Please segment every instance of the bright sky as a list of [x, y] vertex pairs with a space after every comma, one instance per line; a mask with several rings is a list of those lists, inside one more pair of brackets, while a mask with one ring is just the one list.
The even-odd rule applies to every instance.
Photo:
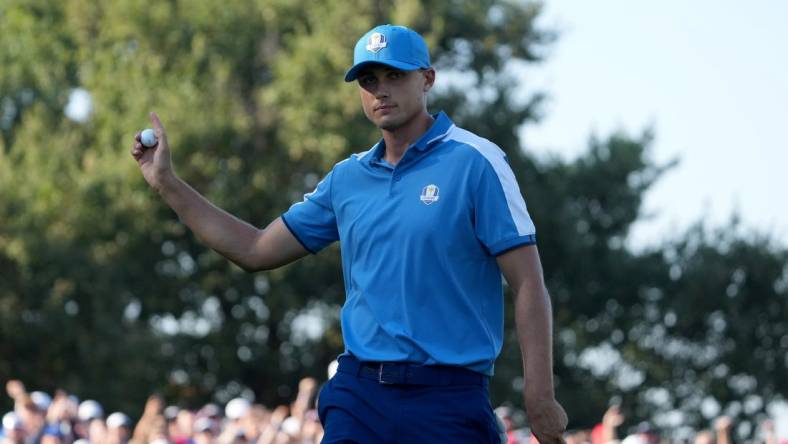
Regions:
[[770, 233], [788, 247], [788, 139], [784, 130], [788, 127], [788, 2], [760, 0], [745, 2], [702, 0], [664, 0], [656, 2], [635, 2], [624, 0], [547, 0], [541, 26], [561, 31], [544, 64], [526, 73], [525, 81], [529, 88], [546, 90], [549, 96], [543, 121], [526, 127], [523, 133], [527, 149], [540, 154], [556, 153], [569, 160], [585, 150], [591, 133], [604, 137], [619, 128], [635, 136], [648, 126], [654, 127], [656, 139], [652, 147], [652, 158], [662, 162], [678, 157], [680, 164], [660, 179], [647, 195], [644, 209], [656, 218], [637, 224], [632, 237], [633, 245], [658, 244], [665, 238], [675, 238], [701, 218], [713, 227], [722, 227], [737, 209], [746, 228]]

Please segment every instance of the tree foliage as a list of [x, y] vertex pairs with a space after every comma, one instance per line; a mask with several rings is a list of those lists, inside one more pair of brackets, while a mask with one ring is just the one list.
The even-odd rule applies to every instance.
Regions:
[[[300, 376], [323, 377], [326, 365], [343, 348], [336, 315], [344, 297], [338, 247], [275, 271], [250, 276], [204, 248], [146, 186], [128, 152], [134, 132], [147, 124], [147, 111], [156, 109], [167, 127], [179, 174], [216, 204], [258, 226], [266, 224], [312, 188], [333, 163], [373, 144], [378, 134], [361, 113], [355, 86], [342, 82], [356, 38], [376, 23], [402, 23], [422, 32], [432, 48], [440, 86], [431, 99], [431, 109], [445, 109], [457, 123], [495, 141], [506, 150], [539, 231], [539, 246], [555, 310], [558, 392], [576, 428], [598, 421], [611, 395], [623, 397], [632, 421], [650, 418], [668, 426], [669, 410], [681, 409], [692, 427], [702, 423], [701, 404], [710, 402], [752, 421], [778, 393], [786, 393], [785, 371], [788, 270], [785, 251], [734, 226], [712, 233], [700, 226], [657, 249], [634, 251], [625, 243], [632, 224], [640, 218], [643, 195], [664, 170], [647, 156], [651, 134], [593, 139], [586, 153], [576, 160], [537, 159], [524, 150], [518, 135], [522, 125], [538, 116], [541, 94], [525, 97], [510, 68], [538, 62], [555, 35], [534, 25], [541, 5], [514, 1], [222, 1], [113, 2], [8, 0], [0, 4], [0, 292], [0, 380], [18, 376], [36, 388], [62, 387], [136, 414], [149, 392], [161, 391], [174, 402], [190, 404], [252, 392], [264, 404], [286, 400]], [[493, 402], [520, 405], [521, 369], [508, 295], [507, 341], [492, 384]], [[93, 110], [88, 120], [75, 122], [62, 112], [75, 88], [90, 92]]]

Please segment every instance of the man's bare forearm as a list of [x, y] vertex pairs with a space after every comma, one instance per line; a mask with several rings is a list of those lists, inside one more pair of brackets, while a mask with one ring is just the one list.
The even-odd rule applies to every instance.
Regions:
[[284, 223], [282, 218], [277, 218], [264, 229], [258, 229], [215, 206], [178, 177], [174, 172], [171, 163], [171, 152], [164, 128], [156, 113], [151, 112], [150, 117], [155, 129], [157, 141], [154, 146], [143, 146], [141, 133], [136, 133], [130, 153], [138, 164], [146, 182], [160, 193], [165, 201], [202, 242], [246, 270], [253, 271], [275, 268], [284, 265], [309, 253]]
[[158, 191], [164, 200], [176, 213], [184, 224], [188, 226], [203, 243], [216, 251], [247, 271], [251, 271], [259, 268], [254, 247], [261, 230], [243, 221], [212, 204], [184, 181], [173, 174], [160, 182]]
[[517, 291], [515, 303], [515, 319], [518, 337], [522, 353], [525, 381], [525, 398], [544, 399], [552, 399], [554, 395], [554, 389], [552, 369], [552, 313], [550, 301], [545, 288], [541, 283], [532, 281], [525, 281]]
[[568, 420], [565, 412], [555, 398], [552, 370], [552, 310], [545, 286], [537, 249], [534, 244], [513, 249], [499, 256], [498, 263], [515, 295], [515, 320], [518, 338], [522, 354], [525, 380], [524, 395], [527, 414], [532, 434], [543, 444], [564, 444], [563, 436]]

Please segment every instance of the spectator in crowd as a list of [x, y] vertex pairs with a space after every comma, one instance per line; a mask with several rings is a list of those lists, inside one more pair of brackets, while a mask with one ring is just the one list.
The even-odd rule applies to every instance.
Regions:
[[180, 412], [180, 408], [174, 405], [169, 405], [161, 412], [167, 426], [167, 434], [170, 438], [173, 444], [183, 444], [182, 439], [183, 432], [180, 429], [177, 419], [178, 413]]
[[316, 409], [311, 409], [306, 411], [300, 432], [300, 440], [295, 441], [298, 444], [305, 444], [318, 443], [322, 441], [323, 431]]
[[106, 429], [107, 431], [105, 444], [127, 444], [131, 435], [131, 429], [132, 423], [130, 418], [125, 414], [121, 412], [115, 412], [107, 417], [106, 424]]
[[171, 444], [168, 434], [166, 420], [160, 415], [153, 419], [151, 428], [149, 429], [147, 438], [145, 442], [147, 444]]
[[693, 443], [696, 444], [731, 444], [732, 442], [731, 438], [732, 418], [728, 416], [721, 416], [714, 421], [713, 426], [713, 430], [705, 429], [699, 431], [695, 436]]
[[172, 444], [190, 444], [193, 433], [195, 417], [195, 414], [190, 409], [184, 408], [179, 408], [176, 413], [174, 420], [170, 425], [170, 432], [169, 436]]
[[296, 398], [291, 405], [291, 417], [298, 421], [299, 427], [304, 421], [306, 413], [313, 405], [316, 394], [316, 390], [318, 386], [317, 381], [313, 378], [304, 378], [299, 383], [298, 392]]
[[257, 439], [257, 434], [255, 430], [250, 430], [244, 425], [249, 422], [248, 415], [252, 415], [252, 405], [250, 401], [242, 397], [238, 397], [229, 401], [225, 407], [225, 415], [227, 419], [223, 431], [219, 436], [217, 441], [221, 444], [248, 444], [253, 442]]
[[634, 432], [626, 437], [621, 442], [621, 444], [656, 444], [660, 442], [660, 436], [658, 431], [648, 422], [645, 421], [638, 424]]
[[697, 432], [692, 443], [697, 444], [714, 444], [714, 435], [709, 429], [704, 429]]
[[61, 443], [71, 443], [76, 439], [74, 429], [72, 425], [72, 419], [77, 416], [78, 402], [75, 397], [68, 395], [64, 390], [57, 390], [48, 408], [46, 414], [46, 421], [45, 436], [49, 436], [48, 440], [52, 441], [56, 435]]
[[78, 405], [77, 416], [78, 421], [75, 425], [75, 431], [77, 436], [86, 439], [90, 444], [103, 443], [106, 435], [106, 427], [104, 417], [104, 410], [100, 403], [94, 400], [85, 400]]
[[267, 423], [263, 428], [258, 444], [274, 444], [278, 439], [282, 439], [279, 436], [282, 431], [282, 425], [289, 415], [289, 410], [288, 406], [280, 405], [273, 410], [269, 416]]
[[198, 417], [194, 422], [194, 429], [193, 440], [194, 444], [213, 444], [215, 439], [215, 431], [217, 429], [214, 423], [215, 421], [210, 417], [204, 416], [202, 417]]
[[716, 444], [732, 444], [731, 435], [731, 431], [733, 423], [731, 417], [727, 416], [722, 416], [716, 419], [714, 424], [714, 428], [716, 436]]
[[503, 431], [505, 435], [505, 444], [517, 444], [518, 440], [515, 435], [512, 418], [512, 409], [507, 406], [501, 406], [495, 409], [495, 411], [503, 426]]
[[0, 443], [5, 444], [25, 444], [25, 428], [19, 416], [14, 412], [8, 412], [3, 416], [2, 421], [3, 436], [0, 439]]
[[60, 430], [57, 426], [45, 426], [41, 439], [40, 444], [63, 444], [63, 436]]
[[625, 417], [621, 411], [620, 403], [614, 402], [605, 412], [600, 423], [599, 423], [592, 429], [590, 439], [591, 444], [605, 444], [613, 442], [618, 442], [618, 436], [617, 429], [623, 424]]
[[35, 444], [40, 442], [45, 424], [45, 417], [48, 406], [46, 399], [42, 399], [40, 391], [38, 398], [39, 403], [37, 404], [31, 395], [27, 392], [23, 383], [18, 380], [12, 380], [7, 382], [6, 387], [6, 391], [9, 396], [14, 402], [14, 411], [21, 422], [24, 432], [24, 444]]
[[[198, 419], [203, 418], [209, 419], [211, 421], [203, 421], [200, 425], [210, 424], [212, 435], [217, 437], [221, 427], [222, 417], [222, 412], [218, 405], [212, 403], [208, 403], [198, 410], [196, 418]], [[195, 431], [198, 425], [195, 422]]]
[[141, 417], [133, 431], [131, 442], [133, 444], [147, 444], [155, 428], [159, 426], [164, 419], [162, 415], [164, 404], [162, 400], [159, 396], [154, 394], [148, 397]]

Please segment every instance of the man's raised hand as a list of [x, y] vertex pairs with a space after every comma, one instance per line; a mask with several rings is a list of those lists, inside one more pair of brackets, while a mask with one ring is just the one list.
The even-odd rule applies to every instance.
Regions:
[[171, 156], [165, 130], [159, 118], [155, 112], [151, 112], [150, 116], [153, 127], [156, 134], [157, 143], [152, 147], [147, 147], [142, 144], [141, 139], [141, 133], [137, 132], [135, 136], [135, 140], [130, 153], [139, 164], [144, 178], [149, 185], [158, 190], [166, 180], [172, 179], [175, 175], [171, 163]]

